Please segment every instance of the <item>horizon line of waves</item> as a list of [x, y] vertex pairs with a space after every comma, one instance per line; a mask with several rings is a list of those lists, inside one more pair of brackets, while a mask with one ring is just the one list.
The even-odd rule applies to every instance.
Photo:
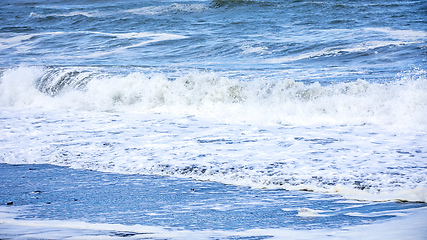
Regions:
[[306, 84], [289, 79], [277, 80], [260, 80], [242, 81], [221, 76], [212, 72], [203, 72], [187, 73], [172, 79], [163, 74], [153, 74], [133, 73], [126, 75], [113, 75], [82, 68], [47, 69], [36, 67], [21, 67], [6, 71], [2, 74], [0, 86], [0, 106], [19, 106], [92, 111], [115, 111], [120, 112], [133, 111], [145, 113], [158, 113], [184, 115], [192, 115], [211, 118], [221, 121], [231, 122], [310, 125], [315, 124], [372, 124], [387, 125], [402, 124], [421, 129], [427, 125], [427, 95], [427, 80], [425, 71], [419, 69], [400, 74], [395, 81], [384, 83], [370, 83], [364, 80], [326, 85], [318, 83]]

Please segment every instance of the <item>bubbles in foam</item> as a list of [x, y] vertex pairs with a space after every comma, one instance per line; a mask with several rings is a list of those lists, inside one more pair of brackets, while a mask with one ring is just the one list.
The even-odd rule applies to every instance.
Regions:
[[49, 100], [35, 88], [35, 80], [39, 78], [44, 75], [43, 69], [39, 68], [31, 67], [21, 67], [15, 69], [9, 70], [3, 73], [1, 77], [0, 84], [0, 99], [1, 105], [6, 106], [11, 106], [26, 107], [34, 105], [38, 101]]
[[[211, 73], [184, 74], [173, 80], [166, 75], [135, 73], [124, 75], [97, 72], [86, 68], [54, 69], [21, 67], [3, 72], [0, 85], [0, 105], [14, 108], [2, 108], [3, 127], [1, 131], [4, 141], [1, 147], [0, 161], [8, 163], [48, 163], [79, 168], [130, 174], [150, 174], [183, 177], [260, 188], [281, 188], [289, 190], [303, 190], [341, 194], [350, 198], [369, 200], [391, 200], [426, 201], [426, 175], [422, 160], [426, 154], [424, 144], [425, 132], [423, 104], [425, 85], [424, 73], [404, 73], [400, 80], [384, 84], [359, 81], [323, 86], [317, 83], [309, 85], [291, 80], [275, 81], [241, 81]], [[408, 131], [395, 129], [399, 124], [412, 127]], [[18, 107], [43, 108], [43, 110], [23, 110]], [[371, 108], [368, 117], [358, 111]], [[356, 124], [361, 121], [369, 124]]]

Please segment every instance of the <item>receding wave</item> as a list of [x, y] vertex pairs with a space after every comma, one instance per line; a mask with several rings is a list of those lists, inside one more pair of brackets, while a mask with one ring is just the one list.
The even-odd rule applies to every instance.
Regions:
[[372, 124], [424, 128], [427, 123], [427, 94], [427, 83], [425, 71], [420, 69], [401, 74], [387, 83], [371, 83], [364, 80], [330, 85], [322, 85], [318, 83], [306, 84], [289, 79], [277, 80], [260, 80], [244, 81], [224, 77], [212, 72], [197, 72], [185, 74], [173, 79], [164, 74], [146, 74], [137, 72], [126, 75], [110, 74], [104, 73], [98, 69], [86, 68], [61, 68], [55, 69], [35, 67], [21, 67], [6, 71], [2, 74], [0, 86], [0, 105], [5, 106], [17, 106], [94, 111], [134, 111], [146, 113], [158, 113], [199, 116], [212, 118], [221, 121], [273, 124], [310, 125], [315, 124], [327, 125], [332, 124]]

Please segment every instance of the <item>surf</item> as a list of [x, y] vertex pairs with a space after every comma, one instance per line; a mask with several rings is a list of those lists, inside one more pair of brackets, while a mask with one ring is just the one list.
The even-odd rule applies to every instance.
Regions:
[[394, 79], [381, 83], [359, 80], [334, 84], [306, 83], [289, 79], [272, 80], [258, 79], [244, 80], [229, 77], [213, 72], [191, 72], [172, 77], [162, 73], [148, 74], [140, 72], [133, 72], [128, 74], [110, 73], [100, 68], [73, 67], [67, 68], [20, 67], [4, 71], [1, 77], [0, 88], [0, 105], [14, 107], [14, 106], [91, 111], [105, 111], [174, 114], [181, 116], [191, 115], [210, 118], [230, 123], [261, 123], [269, 125], [335, 125], [350, 124], [354, 125], [367, 124], [383, 126], [410, 128], [421, 130], [427, 125], [426, 108], [427, 96], [425, 95], [427, 83], [425, 70], [417, 69], [400, 74]]

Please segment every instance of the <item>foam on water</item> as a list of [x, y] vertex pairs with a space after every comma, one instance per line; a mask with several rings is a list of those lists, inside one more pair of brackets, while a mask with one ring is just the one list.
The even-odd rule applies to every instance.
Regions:
[[277, 81], [241, 81], [219, 76], [213, 73], [197, 73], [189, 74], [170, 80], [166, 75], [134, 73], [122, 76], [96, 72], [100, 69], [75, 68], [50, 70], [34, 67], [21, 67], [3, 73], [0, 86], [0, 100], [2, 107], [2, 141], [0, 161], [7, 163], [47, 163], [72, 167], [129, 174], [148, 174], [183, 177], [260, 188], [278, 188], [341, 194], [351, 199], [378, 200], [427, 201], [427, 175], [424, 160], [426, 156], [426, 94], [425, 74], [422, 70], [403, 74], [398, 81], [389, 83], [371, 83], [361, 80], [354, 82], [323, 86], [319, 84], [306, 85], [291, 80]]
[[321, 216], [318, 212], [318, 211], [312, 209], [306, 208], [302, 208], [298, 209], [298, 216], [303, 217], [317, 217]]

